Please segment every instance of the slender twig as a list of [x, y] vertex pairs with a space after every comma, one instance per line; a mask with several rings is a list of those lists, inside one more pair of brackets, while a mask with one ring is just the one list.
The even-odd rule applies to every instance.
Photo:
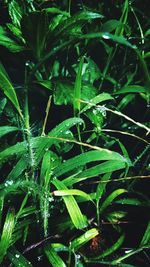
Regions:
[[52, 96], [50, 95], [47, 103], [46, 112], [45, 110], [46, 113], [43, 125], [41, 137], [42, 136], [46, 135], [45, 134], [45, 130], [47, 122], [49, 111], [50, 109]]

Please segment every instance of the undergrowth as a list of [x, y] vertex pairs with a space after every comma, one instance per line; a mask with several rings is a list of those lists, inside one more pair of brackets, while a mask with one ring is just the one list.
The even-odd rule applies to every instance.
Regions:
[[150, 145], [149, 140], [150, 128], [149, 115], [150, 99], [149, 48], [150, 23], [148, 13], [149, 6], [147, 1], [124, 1], [61, 1], [3, 0], [1, 8], [0, 43], [0, 90], [0, 140], [1, 144], [0, 155], [1, 180], [0, 185], [0, 266], [18, 266], [22, 267], [41, 266], [66, 267], [103, 266], [150, 266], [149, 250], [150, 246], [150, 222], [149, 213], [150, 209], [149, 190], [149, 151]]

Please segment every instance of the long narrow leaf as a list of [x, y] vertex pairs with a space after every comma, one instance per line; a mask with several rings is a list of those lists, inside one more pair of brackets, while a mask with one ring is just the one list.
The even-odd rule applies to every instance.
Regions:
[[122, 194], [127, 192], [127, 190], [123, 189], [118, 189], [114, 191], [105, 199], [105, 200], [101, 206], [100, 211], [101, 214], [114, 200], [116, 198]]
[[[87, 225], [87, 221], [86, 217], [82, 214], [80, 209], [76, 201], [73, 196], [63, 196], [63, 199], [65, 203], [67, 209], [71, 219], [73, 223], [77, 229], [82, 229], [86, 227]], [[60, 181], [56, 179], [54, 179], [52, 183], [53, 183], [58, 190], [67, 190], [67, 187]]]
[[71, 248], [75, 251], [77, 250], [82, 246], [88, 242], [100, 233], [98, 231], [96, 228], [93, 228], [87, 231], [82, 235], [78, 237], [71, 242]]
[[7, 250], [11, 244], [12, 232], [13, 234], [15, 219], [14, 210], [9, 210], [11, 211], [8, 211], [5, 221], [3, 228], [3, 229], [0, 242], [0, 263], [2, 263], [3, 259], [7, 252]]
[[54, 249], [52, 245], [47, 245], [44, 249], [44, 251], [50, 263], [53, 267], [59, 267], [57, 266], [62, 267], [66, 267], [66, 264], [64, 262], [57, 253]]
[[8, 77], [8, 75], [5, 70], [3, 66], [2, 65], [1, 63], [0, 66], [0, 89], [2, 89], [4, 93], [9, 99], [12, 103], [19, 113], [22, 118], [22, 113], [20, 107], [16, 93], [14, 88]]

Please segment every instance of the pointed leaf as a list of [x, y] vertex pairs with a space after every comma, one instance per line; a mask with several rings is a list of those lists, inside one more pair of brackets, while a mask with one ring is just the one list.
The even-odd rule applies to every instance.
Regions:
[[57, 266], [62, 267], [67, 267], [65, 263], [64, 262], [57, 253], [54, 249], [52, 245], [51, 243], [51, 245], [47, 245], [44, 249], [44, 251], [50, 263], [53, 267], [59, 267]]
[[[82, 214], [80, 209], [76, 201], [73, 196], [63, 196], [63, 199], [65, 203], [67, 209], [71, 219], [73, 223], [77, 229], [82, 229], [86, 227], [87, 225], [87, 220], [83, 214]], [[54, 179], [52, 183], [53, 183], [58, 190], [67, 190], [67, 187], [60, 181], [56, 179]]]
[[16, 127], [10, 126], [1, 126], [0, 129], [0, 137], [1, 137], [11, 132], [17, 131], [20, 130]]
[[12, 103], [19, 113], [22, 118], [22, 115], [18, 100], [15, 90], [10, 81], [8, 77], [8, 75], [5, 70], [3, 66], [2, 65], [1, 63], [0, 66], [0, 89], [2, 89], [4, 93], [9, 99]]
[[126, 193], [128, 191], [124, 189], [117, 189], [114, 191], [105, 199], [100, 208], [100, 213], [102, 213], [114, 200], [116, 198], [122, 194]]
[[9, 210], [6, 216], [6, 218], [4, 224], [2, 233], [0, 243], [0, 263], [2, 263], [3, 259], [7, 252], [7, 250], [11, 244], [12, 234], [14, 229], [14, 225], [15, 219], [14, 210]]
[[71, 242], [71, 250], [72, 248], [75, 252], [77, 250], [82, 246], [88, 242], [100, 233], [98, 231], [96, 228], [93, 228], [87, 231], [82, 235], [78, 237], [72, 241]]

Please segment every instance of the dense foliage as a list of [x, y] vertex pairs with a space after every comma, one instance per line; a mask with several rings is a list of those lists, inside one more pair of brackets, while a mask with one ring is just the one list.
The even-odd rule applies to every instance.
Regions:
[[150, 166], [149, 162], [150, 106], [150, 75], [148, 70], [150, 53], [149, 48], [150, 22], [148, 14], [149, 5], [148, 1], [110, 1], [106, 1], [36, 0], [3, 0], [0, 11], [0, 120], [0, 165], [1, 171], [0, 194], [0, 266], [18, 266], [23, 267], [40, 266], [67, 267], [102, 266], [150, 266], [149, 250], [150, 246], [150, 225], [149, 174]]

